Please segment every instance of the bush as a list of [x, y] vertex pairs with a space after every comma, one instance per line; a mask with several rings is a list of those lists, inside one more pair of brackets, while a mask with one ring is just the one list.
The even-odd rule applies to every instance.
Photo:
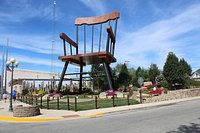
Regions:
[[47, 93], [43, 90], [40, 90], [39, 89], [38, 94], [43, 96]]
[[32, 95], [36, 95], [37, 94], [34, 90], [34, 92], [32, 92]]
[[22, 92], [21, 96], [22, 94], [23, 96], [27, 94], [28, 94], [29, 90], [28, 92], [28, 89], [23, 89]]

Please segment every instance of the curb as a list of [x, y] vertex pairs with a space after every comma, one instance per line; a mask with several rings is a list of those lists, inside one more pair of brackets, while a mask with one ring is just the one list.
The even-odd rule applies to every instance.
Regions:
[[0, 121], [15, 122], [39, 122], [52, 121], [57, 120], [61, 120], [64, 118], [26, 118], [22, 117], [24, 118], [14, 117], [10, 117], [0, 116]]
[[87, 115], [81, 116], [80, 114], [78, 115], [72, 115], [60, 116], [64, 118], [45, 118], [39, 117], [35, 118], [31, 117], [30, 118], [20, 117], [12, 117], [0, 116], [0, 121], [15, 122], [45, 122], [49, 121], [64, 120], [70, 120], [75, 119], [88, 118], [101, 117], [106, 114], [121, 112], [125, 111], [136, 110], [148, 108], [154, 107], [158, 107], [172, 105], [178, 103], [180, 103], [186, 101], [196, 100], [200, 99], [199, 95], [198, 97], [194, 97], [179, 99], [169, 101], [165, 101], [152, 103], [147, 103], [143, 104], [133, 105], [126, 106], [126, 108], [123, 106], [112, 108], [105, 108], [100, 110], [96, 113], [92, 113]]

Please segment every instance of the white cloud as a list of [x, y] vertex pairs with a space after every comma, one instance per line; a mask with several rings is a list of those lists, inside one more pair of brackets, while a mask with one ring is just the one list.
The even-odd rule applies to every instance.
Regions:
[[0, 22], [8, 23], [11, 22], [22, 22], [32, 18], [39, 17], [37, 18], [50, 19], [52, 18], [52, 8], [50, 4], [42, 4], [39, 6], [33, 6], [34, 4], [30, 2], [32, 1], [26, 0], [19, 0], [14, 2], [12, 1], [6, 1], [6, 10], [5, 8], [3, 12], [1, 10], [0, 15]]
[[78, 0], [81, 2], [86, 6], [92, 10], [93, 12], [97, 12], [95, 13], [99, 15], [99, 14], [103, 14], [108, 10], [104, 7], [106, 6], [101, 2], [103, 1], [97, 0]]
[[172, 51], [176, 53], [178, 55], [183, 55], [184, 51], [179, 49], [182, 47], [187, 44], [181, 40], [185, 39], [181, 36], [195, 30], [199, 30], [200, 28], [200, 5], [194, 5], [189, 8], [181, 13], [168, 19], [164, 20], [157, 21], [140, 29], [137, 31], [129, 32], [128, 33], [126, 28], [126, 33], [124, 32], [118, 40], [117, 45], [116, 54], [120, 61], [122, 62], [126, 60], [130, 60], [132, 65], [137, 66], [149, 67], [150, 63], [154, 63], [158, 64], [159, 67], [162, 68], [164, 62], [168, 52]]

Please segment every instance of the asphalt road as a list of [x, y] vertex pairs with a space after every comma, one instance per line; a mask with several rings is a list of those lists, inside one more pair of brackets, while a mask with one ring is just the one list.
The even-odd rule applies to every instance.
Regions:
[[0, 122], [0, 133], [200, 133], [200, 100], [193, 100], [195, 101], [190, 101], [169, 105], [143, 109], [133, 110], [121, 112], [106, 114], [101, 117], [89, 118], [80, 119], [72, 120], [67, 120], [50, 122], [34, 123], [14, 123]]

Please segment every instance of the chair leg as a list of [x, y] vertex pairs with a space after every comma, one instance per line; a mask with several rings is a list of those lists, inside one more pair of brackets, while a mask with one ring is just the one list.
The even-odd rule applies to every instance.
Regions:
[[82, 92], [82, 77], [83, 73], [82, 75], [83, 70], [83, 66], [81, 64], [80, 69], [80, 74], [79, 87], [79, 92]]
[[63, 68], [63, 69], [60, 80], [59, 81], [57, 92], [61, 92], [60, 91], [62, 85], [62, 81], [63, 83], [64, 78], [68, 65], [69, 62], [65, 62], [65, 64]]
[[105, 63], [103, 63], [104, 68], [105, 68], [107, 79], [108, 79], [109, 87], [110, 90], [115, 90], [114, 86], [114, 82], [111, 71], [109, 64]]

